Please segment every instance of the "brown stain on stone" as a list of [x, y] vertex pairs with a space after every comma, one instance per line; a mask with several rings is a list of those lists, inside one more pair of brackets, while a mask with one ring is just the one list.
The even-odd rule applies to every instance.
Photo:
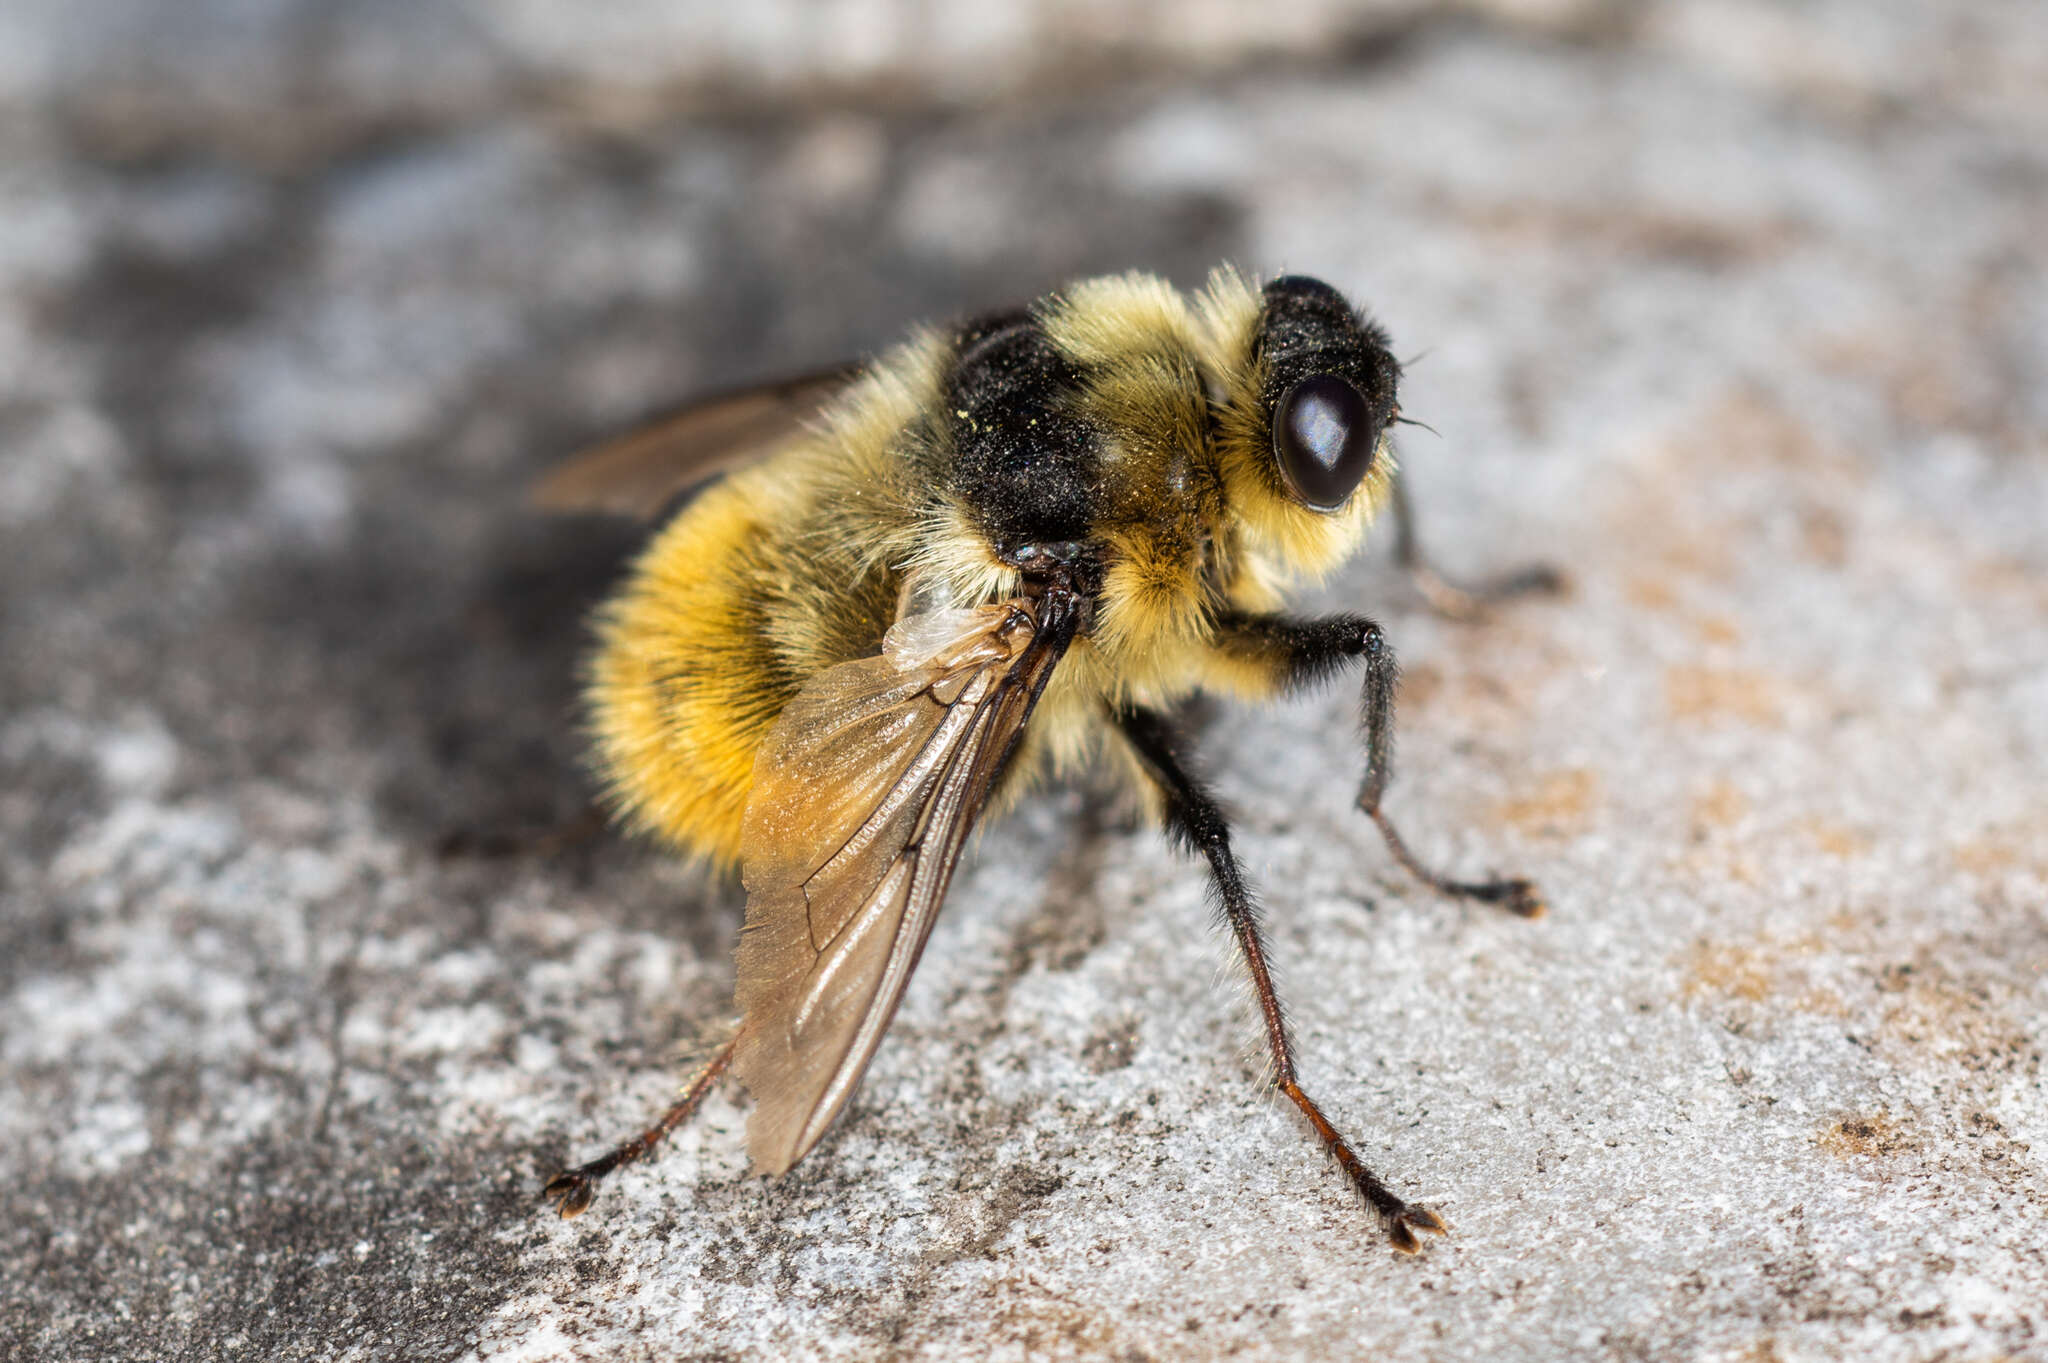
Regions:
[[1697, 427], [1720, 459], [1727, 463], [1839, 475], [1862, 484], [1869, 474], [1856, 458], [1820, 437], [1813, 426], [1774, 395], [1745, 383], [1732, 387], [1705, 414]]
[[1623, 588], [1624, 599], [1638, 610], [1691, 617], [1688, 624], [1701, 644], [1714, 649], [1733, 649], [1742, 642], [1743, 634], [1740, 622], [1732, 616], [1718, 612], [1697, 613], [1684, 610], [1680, 590], [1664, 577], [1639, 576], [1630, 580]]
[[1629, 570], [1622, 589], [1630, 603], [1644, 610], [1669, 611], [1678, 606], [1684, 584], [1694, 581], [1722, 582], [1733, 578], [1742, 566], [1727, 528], [1714, 524], [1694, 490], [1700, 460], [1706, 456], [1690, 435], [1658, 442], [1637, 461], [1617, 471], [1610, 485], [1603, 517], [1609, 525], [1608, 543], [1625, 554]]
[[1709, 783], [1694, 799], [1692, 805], [1692, 822], [1700, 831], [1729, 828], [1741, 821], [1750, 811], [1750, 804], [1738, 789], [1726, 781], [1716, 780]]
[[1758, 884], [1762, 868], [1754, 854], [1754, 839], [1737, 831], [1751, 813], [1751, 802], [1732, 784], [1716, 777], [1695, 791], [1688, 811], [1686, 840], [1675, 849], [1671, 862], [1673, 871], [1693, 884], [1720, 880], [1746, 885]]
[[1722, 647], [1730, 647], [1740, 642], [1741, 634], [1738, 624], [1731, 618], [1720, 615], [1709, 615], [1699, 619], [1695, 626], [1699, 638], [1707, 644]]
[[1466, 736], [1482, 733], [1504, 735], [1521, 746], [1534, 716], [1534, 698], [1546, 680], [1564, 673], [1583, 673], [1586, 665], [1537, 630], [1518, 627], [1512, 617], [1504, 615], [1488, 623], [1483, 648], [1461, 648], [1440, 662], [1421, 661], [1402, 668], [1399, 699], [1402, 709], [1412, 716], [1427, 712], [1435, 723], [1451, 716]]
[[1663, 579], [1647, 577], [1638, 577], [1630, 580], [1625, 589], [1625, 595], [1630, 604], [1646, 610], [1666, 611], [1675, 608], [1678, 603], [1678, 596], [1671, 584]]
[[1652, 523], [1661, 527], [1654, 551], [1661, 566], [1677, 575], [1715, 582], [1725, 582], [1737, 577], [1741, 561], [1721, 527], [1702, 527], [1698, 510], [1684, 505], [1674, 497], [1649, 496], [1644, 500], [1654, 508]]
[[1444, 689], [1445, 677], [1441, 667], [1426, 662], [1402, 667], [1399, 701], [1405, 705], [1426, 706]]
[[1530, 793], [1501, 803], [1497, 808], [1499, 817], [1526, 834], [1566, 837], [1585, 832], [1591, 825], [1600, 795], [1600, 782], [1596, 773], [1586, 768], [1573, 768], [1550, 773], [1538, 779]]
[[1934, 1060], [1954, 1065], [1969, 1073], [1996, 1076], [2038, 1076], [2043, 1058], [2029, 1029], [2015, 1020], [2008, 1008], [2014, 1003], [2025, 1008], [2024, 999], [2008, 999], [2009, 989], [1984, 978], [1971, 979], [1957, 974], [1937, 960], [1922, 958], [1885, 967], [1876, 984], [1882, 998], [1874, 1041], [1901, 1066]]
[[1850, 533], [1848, 525], [1839, 512], [1823, 505], [1809, 505], [1801, 509], [1800, 524], [1802, 548], [1809, 559], [1818, 565], [1833, 569], [1844, 567], [1848, 563]]
[[1760, 726], [1775, 726], [1780, 721], [1783, 687], [1769, 675], [1752, 669], [1720, 668], [1686, 664], [1668, 667], [1665, 672], [1666, 709], [1672, 719], [1683, 722], [1735, 721]]
[[1957, 869], [1974, 876], [1997, 877], [2019, 871], [2048, 880], [2048, 812], [2041, 812], [1995, 826], [1954, 846], [1949, 854]]
[[1853, 1015], [1848, 1002], [1838, 990], [1828, 985], [1816, 985], [1806, 989], [1793, 1000], [1792, 1007], [1796, 1011], [1805, 1015], [1845, 1019]]
[[1830, 987], [1813, 985], [1804, 978], [1804, 964], [1830, 950], [1832, 943], [1816, 933], [1781, 938], [1766, 934], [1744, 940], [1701, 938], [1681, 957], [1684, 971], [1681, 994], [1695, 999], [1731, 998], [1754, 1004], [1774, 999], [1797, 1011], [1840, 1016], [1845, 1010], [1840, 995]]
[[[2036, 1075], [2043, 1058], [2028, 1029], [2016, 1021], [2014, 1009], [2026, 1006], [2011, 984], [1993, 976], [1961, 973], [1929, 954], [1877, 967], [1868, 964], [1870, 948], [1862, 935], [1869, 926], [1862, 914], [1838, 913], [1829, 917], [1822, 930], [1781, 937], [1767, 932], [1744, 938], [1700, 938], [1680, 958], [1683, 996], [1775, 1003], [1807, 1015], [1853, 1018], [1858, 1042], [1903, 1068], [1919, 1068], [1929, 1061], [1945, 1062], [1974, 1073]], [[1809, 973], [1814, 963], [1832, 960], [1870, 983], [1845, 997], [1838, 971], [1816, 980]]]
[[[1799, 531], [1796, 553], [1807, 562], [1837, 570], [1853, 556], [1857, 527], [1844, 509], [1871, 475], [1868, 467], [1776, 396], [1748, 383], [1729, 384], [1617, 480], [1608, 513], [1616, 543], [1632, 546], [1632, 573], [1623, 590], [1633, 605], [1668, 612], [1682, 599], [1676, 585], [1689, 581], [1732, 583], [1755, 577], [1757, 566], [1756, 541], [1789, 511]], [[1732, 477], [1758, 485], [1759, 495], [1740, 506], [1711, 490], [1703, 480]], [[1734, 641], [1727, 621], [1710, 615], [1695, 624], [1712, 644]]]
[[1682, 993], [1688, 996], [1714, 995], [1737, 998], [1760, 1003], [1772, 993], [1773, 962], [1769, 955], [1755, 947], [1726, 942], [1704, 940], [1697, 943], [1687, 955]]
[[1791, 217], [1760, 221], [1713, 217], [1705, 214], [1649, 210], [1611, 202], [1589, 209], [1556, 202], [1538, 202], [1529, 199], [1489, 200], [1437, 189], [1427, 196], [1431, 203], [1482, 236], [1519, 247], [1569, 241], [1576, 250], [1593, 241], [1621, 256], [1674, 261], [1702, 268], [1721, 269], [1776, 257], [1809, 239], [1810, 228]]
[[2023, 849], [2013, 840], [1994, 834], [1965, 841], [1952, 849], [1951, 856], [1958, 869], [1973, 875], [1993, 875], [2018, 868], [2027, 863]]
[[1857, 856], [1870, 849], [1870, 839], [1859, 831], [1819, 817], [1813, 817], [1801, 821], [1796, 827], [1817, 848], [1828, 855], [1845, 860]]
[[1922, 432], [1968, 432], [1995, 446], [2023, 448], [2030, 434], [2013, 384], [2000, 379], [2013, 368], [1991, 337], [2001, 328], [1985, 319], [2010, 305], [2014, 290], [1994, 270], [1961, 296], [1938, 301], [1917, 317], [1914, 330], [1823, 337], [1809, 347], [1817, 366], [1859, 380], [1889, 405], [1891, 419], [1901, 427]]
[[1115, 1321], [1100, 1312], [1049, 1294], [1044, 1284], [1027, 1275], [1005, 1274], [989, 1284], [988, 1295], [993, 1307], [989, 1317], [989, 1338], [1001, 1340], [1013, 1347], [1019, 1347], [1026, 1358], [1054, 1357], [1147, 1358], [1153, 1356], [1126, 1345]]
[[1748, 887], [1756, 886], [1762, 880], [1762, 863], [1738, 845], [1733, 845], [1726, 839], [1714, 838], [1708, 831], [1694, 825], [1693, 844], [1678, 851], [1671, 859], [1672, 871], [1694, 885], [1714, 881], [1725, 881]]
[[1964, 581], [1971, 592], [2016, 599], [2021, 604], [2048, 614], [2048, 582], [2037, 568], [2024, 560], [2004, 555], [1976, 558], [1968, 568]]
[[1823, 1130], [1818, 1139], [1821, 1148], [1838, 1157], [1847, 1160], [1878, 1158], [1908, 1152], [1917, 1144], [1905, 1134], [1885, 1111], [1869, 1116], [1854, 1115], [1842, 1118]]

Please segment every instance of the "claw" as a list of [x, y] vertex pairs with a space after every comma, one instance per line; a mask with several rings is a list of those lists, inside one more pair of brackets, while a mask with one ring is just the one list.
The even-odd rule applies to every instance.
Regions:
[[567, 1171], [557, 1175], [544, 1186], [540, 1195], [557, 1203], [558, 1214], [564, 1219], [572, 1219], [588, 1208], [596, 1192], [595, 1180], [580, 1171]]
[[1448, 1228], [1441, 1218], [1428, 1208], [1404, 1206], [1385, 1218], [1387, 1235], [1391, 1245], [1397, 1252], [1407, 1255], [1419, 1254], [1421, 1246], [1414, 1233], [1418, 1231], [1439, 1236], [1448, 1236]]
[[1547, 905], [1534, 885], [1527, 880], [1518, 878], [1500, 882], [1504, 888], [1498, 902], [1508, 911], [1518, 916], [1531, 919], [1543, 916], [1547, 911]]

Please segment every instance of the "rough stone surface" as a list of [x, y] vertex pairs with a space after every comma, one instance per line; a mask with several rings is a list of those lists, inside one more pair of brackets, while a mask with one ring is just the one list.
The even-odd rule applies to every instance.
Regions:
[[[1707, 4], [1325, 9], [1256, 60], [1070, 33], [1098, 57], [1032, 100], [966, 98], [898, 46], [830, 52], [834, 32], [724, 32], [726, 58], [645, 58], [605, 119], [601, 53], [633, 44], [532, 0], [518, 6], [210, 4], [10, 7], [0, 28], [0, 1270], [0, 1357], [30, 1359], [1299, 1358], [2048, 1358], [2048, 1094], [2048, 65], [2048, 11], [2022, 4]], [[449, 834], [554, 826], [588, 800], [572, 716], [580, 620], [632, 544], [621, 529], [529, 518], [519, 490], [560, 453], [683, 394], [872, 347], [914, 318], [1014, 299], [1076, 272], [1144, 265], [1190, 283], [1221, 258], [1319, 272], [1373, 303], [1415, 363], [1406, 406], [1443, 432], [1406, 448], [1426, 528], [1442, 560], [1473, 573], [1549, 558], [1576, 587], [1473, 626], [1435, 619], [1377, 553], [1319, 597], [1379, 612], [1408, 664], [1397, 806], [1427, 856], [1536, 875], [1555, 910], [1530, 924], [1419, 893], [1346, 807], [1356, 767], [1344, 693], [1213, 721], [1205, 745], [1265, 893], [1309, 1083], [1391, 1181], [1441, 1208], [1456, 1232], [1415, 1261], [1393, 1257], [1296, 1121], [1258, 1088], [1261, 1058], [1195, 869], [1084, 792], [1050, 792], [981, 842], [849, 1121], [779, 1185], [746, 1176], [735, 1094], [569, 1223], [540, 1214], [535, 1187], [665, 1101], [688, 1043], [724, 1011], [739, 896], [610, 836], [553, 855], [446, 853]], [[972, 48], [1044, 74], [1027, 23]]]

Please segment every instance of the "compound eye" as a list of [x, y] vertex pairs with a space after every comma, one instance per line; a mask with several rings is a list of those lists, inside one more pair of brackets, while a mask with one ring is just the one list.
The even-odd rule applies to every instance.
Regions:
[[1272, 436], [1281, 472], [1296, 497], [1312, 508], [1328, 511], [1337, 509], [1349, 498], [1371, 468], [1380, 432], [1364, 398], [1348, 381], [1334, 374], [1313, 375], [1296, 383], [1283, 396], [1276, 408]]

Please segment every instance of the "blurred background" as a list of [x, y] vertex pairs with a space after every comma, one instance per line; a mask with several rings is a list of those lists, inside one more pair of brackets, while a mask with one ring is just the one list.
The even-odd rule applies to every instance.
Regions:
[[[0, 9], [0, 1269], [0, 1353], [19, 1358], [602, 1357], [1339, 1356], [1373, 1347], [1433, 1357], [2020, 1356], [2039, 1346], [2043, 984], [2048, 890], [2048, 9], [2022, 0], [1465, 0], [562, 3], [558, 0], [8, 0]], [[1576, 590], [1474, 630], [1432, 619], [1378, 555], [1324, 595], [1386, 612], [1409, 665], [1410, 819], [1433, 856], [1537, 872], [1561, 910], [1535, 934], [1416, 896], [1345, 819], [1354, 767], [1340, 695], [1214, 737], [1214, 759], [1283, 912], [1278, 951], [1305, 986], [1306, 1047], [1378, 1162], [1449, 1205], [1461, 1235], [1418, 1268], [1389, 1261], [1294, 1128], [1258, 1100], [1192, 870], [1067, 792], [989, 841], [957, 904], [836, 1154], [770, 1191], [741, 1176], [734, 1104], [570, 1228], [531, 1215], [530, 1188], [661, 1101], [682, 1039], [724, 1008], [738, 896], [611, 837], [555, 857], [475, 855], [476, 833], [554, 827], [589, 802], [574, 709], [583, 617], [638, 540], [631, 527], [535, 519], [521, 491], [556, 459], [691, 394], [875, 351], [912, 323], [1016, 302], [1083, 273], [1144, 267], [1189, 287], [1222, 261], [1325, 276], [1370, 307], [1414, 359], [1404, 405], [1443, 434], [1407, 442], [1424, 528], [1454, 571], [1558, 561]]]

